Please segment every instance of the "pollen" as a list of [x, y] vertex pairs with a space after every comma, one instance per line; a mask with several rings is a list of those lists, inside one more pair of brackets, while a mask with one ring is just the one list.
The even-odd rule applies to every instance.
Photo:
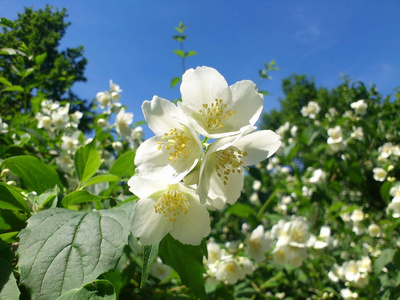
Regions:
[[175, 163], [182, 157], [186, 159], [190, 152], [189, 147], [191, 140], [189, 136], [182, 130], [176, 128], [172, 128], [169, 132], [164, 134], [165, 135], [161, 137], [161, 141], [157, 142], [159, 152], [163, 149], [169, 151], [169, 161]]
[[203, 117], [206, 127], [210, 129], [218, 129], [224, 127], [225, 125], [224, 123], [226, 119], [232, 117], [236, 112], [227, 109], [227, 105], [222, 102], [224, 101], [220, 99], [216, 99], [211, 105], [203, 104], [203, 109], [199, 110], [200, 115]]
[[154, 207], [156, 213], [162, 214], [164, 217], [169, 218], [170, 222], [175, 222], [178, 216], [182, 214], [187, 214], [189, 210], [190, 205], [186, 197], [176, 189], [169, 189], [162, 193]]
[[241, 173], [243, 170], [243, 163], [242, 158], [247, 156], [247, 152], [239, 150], [235, 147], [231, 146], [226, 149], [215, 152], [214, 155], [216, 159], [216, 169], [218, 177], [222, 180], [224, 185], [226, 185], [230, 174], [235, 173]]

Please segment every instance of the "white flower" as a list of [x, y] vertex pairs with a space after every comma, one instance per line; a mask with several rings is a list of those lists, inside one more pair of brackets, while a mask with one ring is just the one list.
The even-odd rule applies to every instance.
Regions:
[[351, 108], [354, 109], [355, 113], [362, 116], [366, 114], [367, 108], [368, 106], [366, 102], [362, 99], [355, 102], [351, 103]]
[[293, 138], [294, 137], [297, 135], [298, 128], [296, 125], [292, 127], [290, 131], [290, 132]]
[[195, 167], [203, 153], [202, 143], [195, 132], [190, 127], [183, 125], [185, 117], [182, 111], [172, 103], [167, 100], [154, 96], [152, 101], [145, 101], [142, 106], [143, 113], [150, 128], [156, 135], [142, 143], [137, 150], [135, 158], [136, 172], [140, 176], [164, 179], [169, 178], [174, 182], [180, 181]]
[[358, 265], [356, 261], [352, 260], [351, 260], [344, 263], [343, 262], [342, 268], [343, 276], [347, 282], [348, 281], [353, 282], [357, 280], [360, 275], [360, 273]]
[[316, 249], [322, 249], [328, 247], [333, 244], [332, 243], [331, 230], [329, 226], [322, 226], [320, 230], [320, 232], [315, 242], [314, 247]]
[[72, 171], [74, 164], [74, 162], [70, 154], [62, 152], [56, 159], [56, 163], [60, 168], [60, 169], [66, 173], [70, 173]]
[[155, 260], [150, 270], [150, 274], [155, 277], [162, 281], [163, 280], [168, 277], [170, 276], [172, 270], [169, 266], [165, 265], [159, 257], [157, 257], [156, 262]]
[[353, 293], [350, 289], [346, 288], [340, 291], [340, 294], [343, 298], [345, 300], [357, 299], [358, 297], [358, 293], [354, 292]]
[[207, 196], [212, 200], [210, 204], [216, 208], [222, 208], [225, 203], [234, 204], [239, 197], [244, 183], [244, 166], [254, 165], [271, 156], [281, 145], [280, 136], [269, 130], [263, 130], [245, 134], [248, 132], [235, 136], [222, 138], [217, 140], [209, 146], [201, 164], [197, 191], [200, 195], [200, 199], [204, 204]]
[[78, 147], [79, 143], [78, 139], [74, 136], [64, 136], [66, 135], [62, 136], [62, 140], [61, 149], [69, 153], [75, 153], [75, 152]]
[[142, 127], [140, 126], [138, 126], [134, 128], [132, 135], [133, 138], [138, 140], [142, 140], [144, 135], [144, 131]]
[[359, 222], [363, 220], [364, 220], [364, 214], [362, 210], [356, 209], [352, 212], [350, 219], [354, 222]]
[[368, 232], [371, 237], [380, 237], [381, 235], [381, 231], [380, 227], [376, 224], [370, 224], [368, 227]]
[[390, 195], [393, 197], [399, 197], [400, 199], [400, 184], [398, 184], [394, 185], [393, 187], [391, 187], [390, 191]]
[[288, 245], [293, 247], [302, 248], [306, 248], [308, 243], [311, 236], [309, 230], [309, 225], [307, 221], [302, 217], [296, 217], [290, 221], [285, 223], [282, 229], [281, 234], [277, 243], [277, 245]]
[[125, 109], [121, 108], [116, 117], [115, 126], [116, 124], [116, 129], [118, 134], [125, 138], [130, 137], [131, 133], [131, 129], [129, 125], [132, 123], [133, 119], [133, 113], [125, 113]]
[[373, 174], [373, 178], [377, 181], [378, 181], [382, 182], [385, 181], [387, 174], [387, 173], [384, 169], [379, 167], [375, 167], [373, 170], [374, 176]]
[[207, 245], [208, 255], [207, 264], [211, 265], [212, 264], [221, 259], [222, 253], [220, 246], [217, 243], [213, 242], [208, 242]]
[[329, 137], [327, 141], [328, 144], [335, 144], [340, 143], [343, 141], [342, 132], [340, 126], [335, 126], [334, 128], [330, 128], [328, 129], [328, 133]]
[[331, 281], [336, 282], [338, 282], [340, 279], [343, 272], [342, 271], [342, 267], [335, 264], [332, 269], [328, 272], [328, 277]]
[[40, 128], [50, 129], [52, 124], [52, 120], [51, 117], [50, 117], [39, 112], [39, 113], [35, 114], [37, 115], [35, 116], [38, 121], [37, 127]]
[[363, 256], [362, 259], [357, 261], [357, 265], [359, 269], [359, 272], [364, 273], [368, 273], [372, 271], [372, 265], [371, 259], [367, 256]]
[[231, 257], [228, 257], [220, 262], [217, 266], [217, 268], [215, 274], [216, 277], [218, 281], [224, 282], [228, 284], [236, 284], [239, 279], [243, 278], [243, 271], [241, 267], [240, 267], [235, 259]]
[[0, 117], [0, 133], [3, 134], [8, 133], [8, 125], [7, 123], [3, 122], [1, 116]]
[[313, 171], [312, 176], [309, 180], [310, 183], [319, 184], [323, 182], [326, 178], [326, 173], [321, 169], [317, 169]]
[[111, 96], [109, 92], [108, 91], [104, 91], [102, 92], [98, 92], [96, 95], [96, 99], [99, 103], [101, 108], [103, 109], [109, 105], [110, 105], [111, 101]]
[[202, 238], [207, 236], [210, 232], [210, 223], [209, 214], [205, 206], [201, 205], [194, 190], [185, 186], [182, 183], [170, 184], [162, 180], [153, 180], [137, 176], [133, 176], [128, 182], [129, 190], [133, 193], [138, 196], [140, 200], [135, 204], [132, 220], [132, 231], [135, 236], [140, 238], [140, 242], [145, 245], [151, 245], [159, 243], [167, 233], [184, 244], [197, 245], [201, 243]]
[[392, 153], [392, 149], [393, 147], [392, 143], [385, 143], [385, 144], [378, 148], [379, 153], [380, 151], [380, 156], [384, 158], [388, 158]]
[[315, 119], [317, 114], [320, 112], [320, 108], [319, 104], [313, 101], [309, 101], [307, 106], [302, 107], [301, 112], [301, 113], [304, 117], [308, 117], [312, 119]]
[[53, 111], [51, 115], [52, 125], [58, 129], [64, 129], [69, 121], [69, 115], [65, 113], [60, 113], [60, 109], [59, 111]]
[[396, 197], [392, 199], [391, 203], [389, 203], [387, 210], [387, 214], [391, 209], [392, 213], [392, 217], [395, 218], [400, 218], [400, 197]]
[[251, 234], [249, 238], [247, 247], [250, 255], [255, 261], [260, 262], [264, 261], [265, 259], [265, 253], [271, 249], [272, 247], [272, 239], [266, 235], [264, 231], [264, 227], [260, 224]]
[[117, 151], [122, 151], [123, 149], [123, 144], [119, 141], [115, 141], [117, 142], [113, 142], [112, 145], [113, 149]]
[[103, 127], [107, 125], [107, 121], [103, 118], [99, 118], [97, 121], [97, 125], [100, 127]]
[[222, 75], [215, 69], [208, 67], [197, 67], [199, 68], [187, 70], [183, 75], [180, 89], [182, 97], [182, 102], [178, 102], [178, 106], [189, 115], [191, 124], [195, 130], [205, 137], [216, 138], [236, 134], [240, 132], [243, 127], [253, 126], [259, 118], [263, 108], [263, 95], [257, 92], [256, 84], [248, 80], [241, 81], [229, 86]]
[[294, 247], [292, 247], [288, 245], [277, 245], [277, 246], [272, 253], [272, 257], [275, 262], [281, 265], [284, 265], [289, 264], [296, 268], [302, 265], [302, 262], [306, 259], [307, 255], [307, 253], [306, 249]]
[[364, 233], [365, 231], [365, 227], [363, 223], [359, 221], [355, 221], [353, 222], [353, 226], [352, 230], [356, 235], [360, 235]]
[[123, 91], [120, 88], [120, 86], [112, 82], [114, 81], [110, 80], [109, 83], [110, 88], [110, 92], [122, 93], [121, 92]]
[[83, 113], [79, 111], [75, 111], [74, 113], [70, 115], [72, 120], [72, 126], [76, 128], [79, 124], [81, 117], [82, 119]]
[[363, 141], [364, 139], [364, 133], [362, 127], [359, 127], [353, 126], [353, 132], [351, 133], [351, 137], [358, 140]]

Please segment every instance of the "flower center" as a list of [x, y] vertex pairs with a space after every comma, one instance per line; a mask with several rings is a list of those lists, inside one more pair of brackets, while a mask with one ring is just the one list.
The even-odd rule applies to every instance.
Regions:
[[154, 207], [156, 213], [162, 214], [165, 217], [169, 218], [170, 221], [175, 222], [178, 216], [182, 213], [187, 214], [189, 210], [190, 205], [186, 197], [177, 190], [175, 189], [169, 189], [162, 193]]
[[242, 157], [247, 156], [247, 152], [239, 150], [235, 147], [229, 147], [226, 149], [214, 152], [217, 161], [216, 164], [216, 168], [218, 177], [222, 178], [224, 185], [226, 185], [230, 174], [233, 173], [241, 173], [243, 165]]
[[232, 115], [236, 113], [236, 111], [227, 110], [227, 105], [223, 103], [223, 99], [215, 99], [214, 103], [211, 103], [211, 105], [205, 104], [203, 104], [203, 109], [199, 110], [200, 115], [204, 118], [205, 124], [209, 129], [217, 129], [225, 126], [223, 122], [227, 117], [231, 117]]
[[176, 128], [174, 128], [169, 131], [169, 133], [165, 133], [163, 137], [161, 137], [162, 140], [157, 142], [158, 146], [158, 150], [162, 150], [162, 148], [170, 152], [169, 156], [169, 160], [176, 163], [178, 159], [182, 156], [186, 159], [190, 152], [188, 146], [191, 141], [190, 137], [187, 136], [184, 131]]

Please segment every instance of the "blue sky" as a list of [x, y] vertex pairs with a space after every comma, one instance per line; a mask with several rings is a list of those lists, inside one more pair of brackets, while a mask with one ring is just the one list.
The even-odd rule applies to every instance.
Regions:
[[69, 15], [67, 20], [72, 23], [62, 41], [61, 48], [83, 45], [86, 49], [85, 56], [89, 61], [86, 71], [87, 83], [77, 84], [72, 89], [83, 98], [93, 99], [98, 91], [107, 90], [109, 79], [113, 79], [123, 90], [121, 102], [128, 105], [128, 111], [134, 112], [136, 121], [144, 120], [139, 106], [145, 100], [150, 100], [155, 95], [169, 99], [179, 98], [179, 87], [169, 88], [172, 77], [180, 76], [182, 72], [180, 58], [171, 52], [179, 47], [179, 43], [170, 37], [176, 33], [173, 27], [181, 21], [188, 26], [185, 49], [198, 51], [198, 55], [187, 59], [187, 68], [202, 65], [214, 67], [232, 84], [238, 80], [249, 79], [258, 82], [258, 71], [264, 63], [274, 59], [281, 70], [273, 73], [273, 80], [263, 82], [260, 88], [269, 91], [272, 95], [265, 97], [265, 111], [278, 107], [278, 98], [282, 97], [281, 80], [293, 73], [313, 75], [318, 86], [334, 87], [340, 83], [340, 74], [344, 73], [354, 79], [376, 84], [381, 93], [388, 96], [400, 83], [400, 1], [331, 0], [319, 1], [266, 1], [210, 0], [194, 1], [172, 0], [168, 1], [142, 0], [97, 1], [91, 0], [46, 1], [0, 0], [0, 16], [15, 19], [24, 6], [43, 8], [47, 3], [57, 7], [66, 7]]

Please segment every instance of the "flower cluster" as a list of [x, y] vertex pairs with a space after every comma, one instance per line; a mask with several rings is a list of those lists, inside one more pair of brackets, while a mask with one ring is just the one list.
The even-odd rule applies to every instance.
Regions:
[[332, 270], [328, 273], [328, 277], [334, 282], [343, 281], [346, 283], [350, 283], [356, 287], [360, 288], [364, 288], [368, 283], [368, 273], [372, 272], [371, 260], [368, 256], [364, 256], [359, 260], [351, 260], [344, 262], [341, 266], [335, 265]]
[[222, 75], [212, 68], [206, 67], [199, 67], [185, 72], [182, 79], [181, 89], [182, 101], [176, 105], [155, 95], [151, 101], [144, 101], [142, 108], [144, 116], [155, 136], [145, 141], [137, 150], [135, 159], [136, 173], [129, 181], [130, 190], [140, 198], [136, 206], [133, 221], [133, 231], [143, 244], [156, 244], [168, 233], [183, 243], [196, 245], [200, 244], [202, 238], [208, 235], [210, 231], [209, 218], [207, 209], [222, 209], [226, 203], [234, 204], [239, 197], [243, 186], [246, 166], [253, 165], [271, 156], [280, 147], [280, 136], [269, 130], [255, 131], [255, 124], [263, 110], [263, 96], [258, 92], [254, 83], [247, 80], [239, 81], [229, 87]]
[[244, 256], [239, 256], [229, 252], [229, 247], [226, 249], [222, 249], [220, 245], [210, 240], [207, 244], [208, 255], [208, 259], [204, 259], [204, 263], [207, 271], [206, 275], [209, 282], [222, 282], [226, 284], [236, 284], [238, 280], [246, 278], [245, 276], [253, 273], [255, 269], [254, 265], [250, 259]]

